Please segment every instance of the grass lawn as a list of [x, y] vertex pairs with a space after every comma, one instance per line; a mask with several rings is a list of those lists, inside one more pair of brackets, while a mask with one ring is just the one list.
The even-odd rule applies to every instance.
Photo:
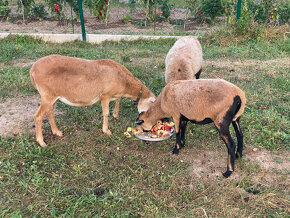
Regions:
[[[248, 41], [220, 46], [201, 38], [205, 62], [201, 78], [223, 78], [235, 84], [245, 91], [247, 98], [247, 106], [241, 120], [241, 126], [244, 133], [245, 149], [244, 158], [236, 161], [236, 170], [229, 179], [222, 178], [221, 172], [225, 171], [227, 154], [225, 146], [212, 124], [201, 126], [189, 124], [186, 147], [176, 156], [171, 154], [175, 141], [174, 137], [164, 142], [154, 143], [145, 143], [134, 138], [127, 138], [122, 134], [128, 126], [132, 126], [137, 117], [137, 110], [132, 108], [132, 102], [128, 99], [122, 99], [119, 120], [109, 120], [109, 127], [113, 133], [110, 137], [102, 133], [102, 116], [100, 103], [87, 107], [71, 107], [59, 102], [56, 108], [63, 113], [55, 118], [58, 126], [65, 135], [61, 138], [52, 136], [49, 124], [44, 122], [44, 139], [49, 146], [41, 149], [35, 141], [35, 134], [27, 131], [21, 134], [8, 137], [0, 137], [0, 216], [30, 217], [65, 216], [97, 216], [136, 217], [141, 216], [168, 217], [212, 217], [216, 216], [229, 217], [255, 216], [278, 217], [288, 217], [290, 212], [289, 197], [289, 65], [290, 40], [262, 41]], [[60, 44], [51, 44], [25, 37], [13, 36], [0, 40], [0, 103], [23, 96], [38, 96], [29, 79], [29, 70], [33, 62], [41, 57], [52, 54], [58, 54], [89, 59], [109, 58], [123, 64], [153, 92], [157, 95], [165, 85], [163, 72], [165, 56], [175, 40], [171, 39], [150, 41], [119, 42], [121, 43], [106, 42], [100, 45], [94, 45], [82, 42], [75, 42]], [[255, 153], [252, 148], [259, 148]]]

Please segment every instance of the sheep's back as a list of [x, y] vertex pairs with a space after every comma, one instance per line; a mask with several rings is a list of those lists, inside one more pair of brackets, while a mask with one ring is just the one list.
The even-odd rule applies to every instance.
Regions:
[[230, 107], [233, 103], [234, 97], [243, 93], [238, 87], [224, 80], [214, 79], [202, 79], [198, 80], [186, 80], [177, 81], [170, 83], [165, 87], [164, 92], [162, 98], [162, 109], [170, 114], [176, 114], [177, 112], [192, 120], [201, 121], [207, 118], [214, 120], [221, 114], [225, 113]]
[[169, 82], [175, 80], [175, 76], [179, 80], [178, 75], [171, 75], [174, 74], [178, 74], [177, 68], [181, 68], [183, 67], [181, 66], [185, 64], [187, 69], [188, 69], [185, 76], [184, 74], [181, 79], [193, 79], [195, 74], [201, 69], [202, 65], [203, 58], [202, 57], [202, 48], [199, 42], [196, 37], [190, 36], [185, 36], [176, 41], [172, 48], [169, 51], [166, 57], [165, 61], [165, 65], [166, 69], [165, 72], [165, 76], [166, 82]]
[[134, 76], [123, 66], [115, 61], [106, 59], [96, 60], [89, 60], [58, 55], [51, 55], [39, 59], [33, 66], [30, 72], [32, 80], [40, 93], [49, 93], [58, 96], [63, 96], [69, 99], [75, 99], [75, 96], [80, 96], [77, 98], [84, 99], [89, 102], [93, 98], [107, 92], [118, 93], [124, 89], [128, 80], [135, 80]]

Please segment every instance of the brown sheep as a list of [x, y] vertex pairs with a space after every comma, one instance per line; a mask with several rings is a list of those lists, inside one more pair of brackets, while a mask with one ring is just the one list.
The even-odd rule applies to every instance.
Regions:
[[213, 122], [226, 145], [228, 150], [228, 158], [227, 171], [223, 175], [228, 178], [234, 170], [235, 150], [235, 144], [230, 134], [229, 126], [232, 122], [237, 137], [238, 145], [236, 155], [236, 157], [242, 157], [243, 145], [243, 136], [239, 122], [245, 107], [246, 100], [244, 92], [239, 88], [231, 83], [221, 79], [201, 79], [197, 80], [181, 80], [172, 82], [167, 84], [155, 101], [147, 111], [140, 114], [136, 122], [138, 124], [146, 131], [151, 129], [154, 124], [156, 124], [157, 120], [167, 117], [172, 117], [175, 123], [176, 137], [176, 145], [173, 151], [176, 155], [185, 144], [185, 136], [186, 126], [188, 121], [199, 124], [205, 124]]
[[108, 128], [109, 102], [116, 99], [116, 103], [113, 116], [118, 119], [120, 97], [127, 97], [138, 101], [138, 109], [139, 113], [148, 109], [150, 105], [155, 99], [154, 94], [143, 84], [124, 66], [112, 60], [105, 59], [101, 60], [91, 60], [55, 55], [50, 55], [37, 60], [30, 70], [30, 77], [33, 84], [41, 96], [41, 103], [39, 108], [35, 115], [36, 137], [37, 142], [42, 146], [46, 146], [42, 133], [42, 122], [44, 115], [48, 115], [53, 135], [63, 136], [62, 132], [56, 126], [54, 118], [54, 107], [55, 103], [58, 99], [67, 104], [74, 106], [89, 106], [101, 100], [103, 115], [103, 132], [111, 136], [111, 132]]
[[165, 62], [165, 79], [166, 83], [168, 83], [177, 80], [184, 80], [195, 79], [193, 78], [199, 79], [200, 75], [202, 71], [202, 64], [203, 60], [202, 55], [202, 48], [199, 42], [196, 37], [192, 36], [184, 36], [177, 40], [173, 46], [169, 51], [166, 57]]

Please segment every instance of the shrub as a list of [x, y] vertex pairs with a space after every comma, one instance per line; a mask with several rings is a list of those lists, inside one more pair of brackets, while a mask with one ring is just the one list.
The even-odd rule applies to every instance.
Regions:
[[217, 16], [222, 15], [224, 11], [221, 0], [202, 0], [204, 1], [200, 1], [199, 11], [205, 15], [205, 16], [210, 17], [212, 23], [213, 22], [214, 22]]
[[[259, 22], [265, 22], [267, 19], [267, 13], [265, 13], [265, 10], [262, 4], [254, 1], [249, 1], [248, 3], [248, 7], [251, 12], [252, 13], [255, 20]], [[267, 8], [266, 10], [268, 10]]]
[[129, 0], [129, 2], [130, 14], [133, 14], [136, 8], [136, 0]]
[[9, 14], [11, 11], [11, 9], [7, 6], [1, 5], [0, 8], [0, 17], [8, 18]]
[[192, 15], [195, 15], [197, 13], [198, 9], [198, 0], [185, 0], [186, 7], [187, 7]]
[[277, 14], [279, 15], [279, 19], [283, 25], [284, 24], [289, 23], [290, 19], [290, 6], [289, 1], [286, 0], [282, 1], [284, 0], [280, 1], [280, 3], [277, 8]]
[[241, 17], [239, 19], [236, 24], [236, 28], [238, 32], [238, 33], [245, 34], [249, 31], [248, 30], [251, 26], [253, 22], [252, 15], [252, 14], [248, 9], [248, 7], [247, 2], [245, 2], [242, 9]]
[[76, 0], [65, 0], [72, 8], [75, 14], [77, 20], [79, 21], [80, 19], [79, 9], [78, 5], [78, 1]]
[[222, 2], [222, 6], [224, 11], [224, 15], [226, 18], [228, 24], [232, 24], [236, 22], [237, 6], [237, 1], [235, 0], [221, 0]]
[[246, 1], [243, 6], [241, 16], [239, 20], [236, 23], [235, 27], [238, 34], [243, 35], [252, 40], [260, 40], [263, 35], [263, 33], [264, 29], [262, 25], [258, 24], [254, 19], [251, 12], [248, 8], [248, 5]]
[[[148, 1], [149, 5], [148, 5], [149, 7], [147, 13], [148, 13], [147, 20], [152, 21], [154, 20], [154, 8], [156, 3], [156, 7], [160, 6], [159, 7], [162, 13], [159, 15], [157, 16], [160, 18], [164, 20], [168, 20], [170, 16], [170, 13], [171, 5], [170, 5], [168, 0], [150, 0]], [[144, 5], [145, 3], [147, 8], [147, 0], [144, 0]]]
[[87, 4], [90, 9], [90, 10], [97, 18], [102, 20], [107, 18], [105, 17], [109, 16], [107, 14], [109, 4], [109, 0], [86, 0], [85, 3], [86, 4]]
[[42, 4], [36, 4], [38, 5], [34, 5], [32, 9], [32, 14], [36, 19], [43, 20], [48, 14], [46, 10], [45, 11], [45, 6]]
[[163, 19], [168, 20], [170, 16], [171, 12], [170, 14], [170, 9], [171, 7], [168, 2], [167, 0], [161, 0], [157, 1], [159, 5], [162, 12], [161, 17], [161, 18], [165, 18]]
[[273, 0], [262, 0], [259, 2], [251, 0], [247, 1], [249, 9], [252, 12], [254, 19], [260, 23], [281, 24], [287, 23], [289, 22], [290, 14], [290, 7], [289, 0], [282, 0], [278, 2], [279, 1]]
[[8, 0], [0, 0], [0, 6], [8, 6]]
[[67, 3], [69, 7], [70, 6], [71, 6], [75, 14], [77, 20], [79, 21], [80, 19], [78, 4], [78, 1], [76, 0], [45, 0], [47, 4], [50, 9], [52, 15], [56, 15], [54, 16], [59, 20], [67, 20], [67, 19], [64, 12], [63, 14], [63, 7], [66, 6]]
[[131, 16], [132, 15], [128, 14], [126, 15], [122, 18], [122, 22], [126, 24], [130, 22], [131, 22], [132, 18], [131, 20]]
[[23, 16], [23, 20], [25, 17], [29, 17], [31, 13], [31, 6], [35, 3], [34, 0], [19, 0], [17, 1], [18, 9], [18, 10], [22, 10]]

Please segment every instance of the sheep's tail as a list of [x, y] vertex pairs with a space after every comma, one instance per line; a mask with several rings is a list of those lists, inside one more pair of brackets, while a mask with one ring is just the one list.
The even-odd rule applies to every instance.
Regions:
[[237, 96], [238, 98], [238, 99], [234, 101], [234, 105], [235, 103], [234, 107], [236, 108], [235, 115], [233, 119], [234, 122], [237, 118], [238, 118], [243, 114], [246, 102], [245, 94], [242, 92], [241, 94]]

